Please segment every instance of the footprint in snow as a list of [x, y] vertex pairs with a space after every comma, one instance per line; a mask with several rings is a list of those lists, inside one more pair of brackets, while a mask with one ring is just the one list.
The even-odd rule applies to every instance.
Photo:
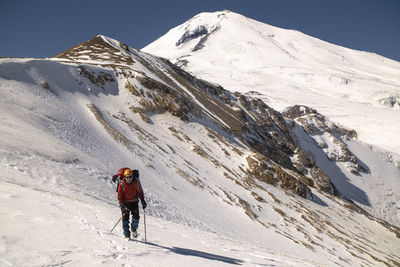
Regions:
[[117, 254], [113, 254], [113, 258], [117, 260], [121, 259], [123, 256], [124, 255], [119, 253]]
[[101, 237], [104, 237], [103, 233], [101, 231], [97, 230], [97, 234]]
[[112, 244], [112, 248], [118, 250], [122, 250], [124, 249], [115, 242], [116, 241], [110, 240], [111, 244]]

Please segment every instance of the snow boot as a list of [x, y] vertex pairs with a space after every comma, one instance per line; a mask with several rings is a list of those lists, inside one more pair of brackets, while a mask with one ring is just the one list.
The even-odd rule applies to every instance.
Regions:
[[135, 229], [132, 233], [132, 236], [135, 238], [137, 238], [138, 234], [136, 230]]

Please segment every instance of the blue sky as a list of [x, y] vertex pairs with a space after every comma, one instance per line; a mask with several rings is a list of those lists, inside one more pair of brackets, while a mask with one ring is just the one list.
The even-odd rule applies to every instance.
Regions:
[[203, 0], [195, 1], [172, 0], [164, 1], [142, 0], [37, 0], [0, 0], [0, 57], [51, 57], [77, 44], [90, 39], [97, 34], [103, 34], [123, 42], [135, 48], [140, 49], [158, 38], [172, 28], [184, 22], [200, 12], [210, 12], [228, 9], [259, 21], [275, 26], [288, 29], [295, 29], [312, 36], [332, 43], [359, 50], [373, 52], [400, 61], [400, 0], [246, 0]]

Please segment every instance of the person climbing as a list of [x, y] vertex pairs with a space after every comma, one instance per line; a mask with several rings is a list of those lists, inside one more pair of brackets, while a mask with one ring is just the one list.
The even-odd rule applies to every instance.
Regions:
[[[142, 206], [143, 210], [147, 208], [147, 203], [145, 202], [143, 190], [139, 178], [139, 170], [132, 170], [128, 168], [124, 171], [123, 176], [123, 180], [119, 183], [118, 188], [118, 199], [120, 206], [122, 214], [122, 225], [125, 238], [130, 239], [130, 235], [132, 230], [132, 235], [135, 239], [138, 236], [137, 231], [138, 226], [140, 217], [139, 215], [138, 200], [140, 199]], [[132, 215], [131, 223], [129, 228], [130, 214]]]

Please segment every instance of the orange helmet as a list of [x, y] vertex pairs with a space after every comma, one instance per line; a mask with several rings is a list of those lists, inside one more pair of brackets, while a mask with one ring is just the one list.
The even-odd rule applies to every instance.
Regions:
[[124, 171], [124, 176], [125, 178], [130, 177], [128, 178], [133, 177], [133, 174], [131, 170], [132, 169], [128, 169]]

